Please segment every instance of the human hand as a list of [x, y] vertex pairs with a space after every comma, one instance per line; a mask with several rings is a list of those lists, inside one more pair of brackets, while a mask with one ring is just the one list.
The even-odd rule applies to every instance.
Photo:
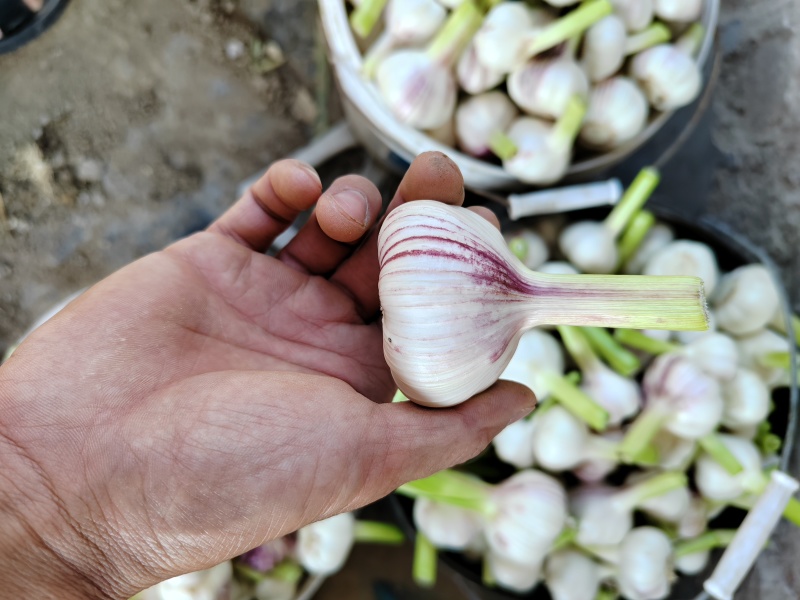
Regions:
[[[503, 381], [467, 403], [451, 409], [426, 409], [410, 403], [388, 404], [396, 388], [383, 358], [377, 288], [378, 268], [376, 219], [381, 207], [380, 193], [369, 181], [353, 175], [338, 179], [324, 194], [316, 172], [295, 160], [275, 163], [257, 185], [207, 230], [133, 263], [94, 286], [29, 337], [0, 370], [0, 560], [0, 589], [17, 591], [19, 596], [125, 598], [168, 577], [209, 567], [316, 520], [368, 504], [403, 484], [466, 460], [480, 452], [503, 427], [531, 410], [536, 400], [524, 387]], [[423, 197], [457, 205], [463, 201], [463, 182], [456, 166], [443, 155], [430, 153], [415, 160], [389, 208]], [[317, 202], [315, 212], [299, 233], [275, 259], [262, 253], [298, 214]]]

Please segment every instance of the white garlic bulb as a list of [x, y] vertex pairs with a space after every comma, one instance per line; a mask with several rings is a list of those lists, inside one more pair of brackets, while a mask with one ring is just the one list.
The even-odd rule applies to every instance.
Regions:
[[521, 337], [516, 350], [500, 378], [504, 380], [515, 381], [533, 390], [540, 402], [548, 398], [550, 393], [546, 378], [539, 377], [539, 373], [554, 373], [562, 376], [565, 368], [563, 352], [559, 343], [553, 336], [539, 329], [535, 328], [524, 333]]
[[701, 551], [676, 557], [674, 563], [675, 569], [679, 572], [685, 575], [696, 575], [703, 571], [708, 564], [710, 557], [710, 551]]
[[505, 73], [501, 71], [496, 71], [483, 65], [478, 59], [474, 43], [472, 41], [460, 57], [456, 65], [456, 74], [459, 85], [463, 90], [469, 94], [478, 94], [489, 91], [502, 83], [505, 78]]
[[768, 329], [762, 329], [751, 334], [738, 338], [737, 342], [740, 364], [758, 374], [769, 387], [786, 384], [788, 380], [788, 373], [783, 369], [766, 366], [759, 360], [768, 353], [789, 352], [789, 343], [787, 338]]
[[640, 274], [649, 260], [659, 251], [675, 239], [674, 233], [670, 227], [662, 223], [656, 223], [648, 232], [636, 251], [626, 263], [623, 270], [626, 274]]
[[687, 23], [698, 20], [701, 16], [702, 4], [702, 0], [654, 0], [654, 10], [656, 15], [661, 19], [666, 21]]
[[494, 5], [487, 14], [480, 28], [473, 38], [476, 54], [481, 64], [495, 72], [508, 73], [525, 60], [524, 54], [525, 46], [530, 40], [534, 29], [537, 25], [536, 16], [524, 2], [503, 2]]
[[631, 531], [621, 543], [619, 566], [617, 578], [622, 595], [629, 600], [659, 600], [668, 596], [673, 575], [672, 564], [672, 546], [669, 539], [663, 531], [654, 527], [639, 527]]
[[227, 561], [210, 569], [186, 574], [164, 581], [142, 592], [136, 596], [136, 600], [218, 600], [225, 589], [229, 586], [233, 576], [233, 570], [231, 561]]
[[[688, 513], [691, 503], [691, 493], [687, 486], [679, 486], [672, 489], [662, 494], [645, 499], [638, 504], [638, 509], [648, 515], [660, 521], [672, 523], [678, 523]], [[626, 479], [626, 485], [640, 484], [652, 479], [653, 475], [643, 472], [635, 472]]]
[[768, 387], [757, 374], [745, 368], [739, 368], [732, 380], [724, 384], [722, 388], [724, 403], [724, 410], [722, 420], [723, 425], [734, 430], [758, 425], [767, 418], [770, 408], [770, 396]]
[[644, 267], [643, 273], [647, 275], [691, 275], [699, 277], [703, 280], [707, 296], [712, 295], [719, 279], [719, 270], [714, 252], [705, 244], [689, 240], [676, 240], [664, 246], [652, 255]]
[[678, 523], [677, 535], [682, 539], [687, 539], [697, 537], [707, 530], [709, 517], [706, 502], [698, 494], [693, 493], [690, 501], [689, 508]]
[[542, 467], [551, 471], [559, 472], [574, 468], [580, 464], [594, 457], [614, 458], [614, 447], [604, 439], [590, 434], [586, 425], [560, 405], [554, 405], [537, 416], [538, 428], [532, 440], [535, 461]]
[[528, 114], [544, 118], [557, 119], [565, 113], [571, 99], [576, 96], [586, 99], [589, 93], [589, 83], [583, 71], [572, 59], [564, 57], [535, 59], [520, 65], [511, 72], [507, 80], [508, 94], [517, 106]]
[[736, 343], [732, 338], [720, 333], [711, 333], [685, 345], [680, 352], [689, 358], [707, 374], [721, 381], [730, 381], [736, 374], [738, 366], [738, 349]]
[[652, 441], [654, 447], [659, 457], [659, 466], [665, 470], [685, 471], [690, 465], [696, 452], [697, 446], [696, 441], [677, 436], [667, 431], [662, 429], [655, 436]]
[[305, 570], [312, 574], [329, 575], [339, 571], [344, 564], [354, 543], [355, 527], [355, 519], [352, 513], [344, 513], [310, 524], [300, 529], [297, 534], [297, 544], [296, 551], [298, 560]]
[[442, 503], [426, 498], [417, 498], [414, 503], [413, 514], [414, 522], [419, 531], [437, 548], [452, 550], [463, 550], [471, 545], [476, 537], [480, 536], [482, 524], [479, 513]]
[[600, 572], [599, 565], [586, 555], [574, 550], [563, 550], [548, 556], [545, 567], [545, 583], [553, 600], [594, 600], [598, 592], [600, 581]]
[[645, 95], [631, 79], [623, 76], [616, 76], [596, 84], [590, 93], [587, 113], [579, 137], [581, 144], [589, 148], [599, 150], [609, 150], [620, 146], [637, 136], [646, 127], [649, 109]]
[[531, 117], [523, 117], [515, 120], [507, 131], [508, 138], [515, 144], [516, 151], [512, 157], [503, 160], [503, 168], [522, 182], [542, 185], [552, 183], [561, 178], [568, 168], [572, 154], [572, 137], [557, 136], [555, 127], [549, 122]]
[[646, 94], [651, 105], [658, 111], [671, 111], [687, 105], [696, 99], [702, 89], [702, 75], [694, 59], [673, 44], [659, 44], [636, 54], [630, 64], [630, 75], [636, 81]]
[[770, 321], [780, 304], [780, 297], [773, 279], [769, 272], [763, 265], [754, 264], [737, 268], [723, 277], [713, 300], [719, 328], [737, 335], [747, 335], [765, 327]]
[[504, 462], [512, 465], [518, 469], [524, 469], [533, 467], [535, 463], [533, 444], [537, 418], [533, 417], [514, 422], [504, 428], [493, 440], [493, 445], [498, 458]]
[[533, 231], [529, 229], [524, 229], [504, 235], [512, 253], [520, 259], [527, 268], [537, 270], [541, 272], [540, 268], [547, 260], [549, 256], [549, 250], [543, 239]]
[[579, 221], [568, 226], [563, 230], [559, 240], [559, 247], [569, 260], [583, 272], [603, 274], [612, 273], [615, 269], [619, 259], [614, 236], [605, 228], [602, 222], [588, 221]]
[[583, 40], [582, 63], [591, 82], [599, 82], [618, 72], [624, 62], [625, 54], [626, 30], [624, 22], [617, 15], [609, 15], [594, 23], [586, 32]]
[[540, 580], [544, 555], [535, 558], [531, 557], [525, 562], [521, 563], [510, 560], [489, 550], [485, 558], [491, 576], [500, 587], [520, 593], [524, 593], [533, 589]]
[[505, 93], [494, 91], [474, 96], [461, 103], [455, 114], [455, 126], [459, 147], [468, 154], [478, 157], [482, 157], [491, 153], [489, 143], [493, 134], [499, 131], [505, 131], [519, 112]]
[[622, 19], [626, 26], [626, 30], [630, 33], [638, 32], [646, 28], [652, 22], [654, 13], [653, 0], [611, 0], [615, 13]]
[[744, 470], [733, 476], [716, 460], [705, 452], [701, 453], [698, 457], [695, 464], [695, 482], [700, 493], [707, 499], [717, 501], [727, 501], [735, 499], [748, 492], [758, 491], [764, 485], [764, 476], [761, 470], [761, 456], [755, 445], [750, 441], [731, 435], [719, 434], [718, 438], [737, 460]]

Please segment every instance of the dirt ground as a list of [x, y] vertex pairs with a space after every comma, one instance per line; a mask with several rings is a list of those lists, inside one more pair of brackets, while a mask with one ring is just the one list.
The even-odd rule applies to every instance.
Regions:
[[[234, 199], [237, 183], [268, 163], [301, 146], [337, 116], [335, 99], [325, 100], [330, 86], [324, 67], [313, 0], [73, 0], [61, 20], [39, 40], [13, 54], [0, 57], [0, 347], [5, 347], [54, 301], [93, 282], [130, 261], [208, 223]], [[800, 229], [800, 170], [796, 168], [800, 138], [800, 35], [797, 31], [799, 2], [791, 0], [724, 0], [720, 35], [723, 69], [713, 108], [713, 141], [716, 149], [705, 168], [715, 171], [708, 210], [767, 249], [780, 265], [797, 307], [800, 299], [798, 236]], [[792, 565], [800, 547], [797, 532], [783, 527], [778, 542], [767, 550], [743, 597], [769, 599], [800, 598], [800, 585]]]

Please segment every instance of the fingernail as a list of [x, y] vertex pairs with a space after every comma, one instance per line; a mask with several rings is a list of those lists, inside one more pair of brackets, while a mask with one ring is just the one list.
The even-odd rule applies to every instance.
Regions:
[[332, 200], [339, 212], [362, 227], [366, 226], [369, 216], [369, 205], [366, 195], [359, 190], [350, 188], [339, 192], [332, 196]]
[[320, 177], [316, 170], [311, 166], [304, 162], [298, 161], [297, 166], [303, 171], [315, 182], [320, 182]]

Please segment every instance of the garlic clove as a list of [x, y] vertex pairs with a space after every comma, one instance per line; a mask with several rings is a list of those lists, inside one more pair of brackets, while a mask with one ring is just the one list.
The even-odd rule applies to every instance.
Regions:
[[479, 514], [465, 509], [437, 502], [427, 498], [417, 498], [414, 503], [413, 516], [415, 525], [432, 544], [438, 548], [450, 550], [462, 550], [470, 546], [475, 538], [480, 536], [482, 524]]
[[615, 12], [624, 22], [626, 29], [629, 33], [634, 33], [642, 30], [649, 26], [653, 19], [654, 11], [653, 0], [611, 0]]
[[520, 65], [511, 72], [507, 80], [508, 94], [517, 106], [527, 113], [539, 117], [557, 119], [565, 113], [571, 99], [576, 96], [586, 99], [589, 93], [589, 83], [582, 69], [571, 59], [562, 57], [535, 59]]
[[660, 250], [674, 240], [674, 233], [670, 227], [662, 223], [657, 223], [648, 232], [636, 251], [626, 263], [624, 266], [623, 272], [627, 274], [640, 274], [649, 260]]
[[478, 94], [489, 91], [502, 83], [505, 78], [505, 72], [494, 70], [483, 65], [478, 59], [474, 42], [471, 42], [459, 59], [456, 66], [456, 74], [458, 83], [463, 90], [469, 94]]
[[780, 296], [771, 274], [763, 265], [755, 264], [737, 268], [723, 277], [713, 300], [719, 328], [737, 335], [747, 335], [765, 327], [770, 321], [780, 304]]
[[527, 268], [539, 270], [541, 273], [540, 267], [547, 261], [549, 254], [549, 250], [543, 239], [537, 234], [529, 229], [524, 229], [509, 235], [505, 235], [509, 248], [515, 256], [517, 256]]
[[354, 543], [355, 527], [355, 519], [352, 513], [343, 513], [309, 525], [300, 529], [297, 534], [297, 559], [306, 571], [312, 574], [323, 575], [329, 575], [339, 571], [344, 564]]
[[736, 475], [732, 475], [716, 460], [704, 451], [697, 458], [695, 464], [695, 481], [698, 491], [707, 499], [717, 501], [728, 501], [738, 498], [758, 484], [759, 480], [763, 477], [761, 473], [761, 458], [757, 448], [752, 442], [732, 435], [718, 434], [719, 439], [741, 464], [743, 471]]
[[737, 339], [740, 364], [758, 374], [767, 385], [771, 387], [788, 383], [788, 375], [784, 369], [770, 367], [763, 364], [760, 359], [767, 354], [777, 352], [787, 352], [789, 348], [789, 342], [787, 338], [768, 329], [763, 329]]
[[549, 408], [537, 417], [538, 427], [537, 432], [533, 439], [533, 451], [536, 462], [542, 467], [550, 471], [559, 472], [572, 469], [587, 458], [585, 444], [589, 433], [586, 425], [561, 406], [557, 405]]
[[625, 43], [627, 38], [625, 24], [618, 16], [612, 14], [604, 17], [588, 28], [583, 39], [582, 63], [590, 80], [594, 82], [600, 82], [620, 70], [625, 58]]
[[582, 145], [591, 149], [606, 151], [620, 146], [634, 138], [646, 127], [649, 109], [645, 95], [631, 79], [621, 76], [617, 76], [598, 83], [590, 93], [587, 113], [579, 135], [579, 140]]
[[376, 83], [388, 107], [399, 121], [420, 129], [435, 129], [445, 124], [454, 114], [456, 102], [456, 87], [454, 79], [447, 67], [431, 60], [426, 52], [418, 50], [400, 50], [391, 54], [378, 66], [376, 74]]
[[493, 445], [498, 458], [504, 462], [514, 466], [518, 469], [524, 469], [534, 467], [535, 461], [533, 443], [536, 424], [538, 418], [534, 417], [515, 421], [503, 429], [493, 440]]
[[544, 555], [521, 563], [513, 561], [490, 551], [485, 557], [490, 574], [498, 586], [519, 593], [524, 593], [533, 589], [540, 580]]
[[644, 91], [651, 105], [658, 111], [671, 111], [687, 105], [696, 99], [702, 89], [702, 77], [699, 69], [693, 58], [671, 44], [661, 44], [645, 50], [635, 55], [630, 64], [630, 75]]
[[598, 564], [586, 555], [573, 550], [565, 550], [549, 555], [545, 567], [545, 582], [553, 600], [595, 600], [600, 584], [600, 572]]
[[629, 600], [657, 600], [668, 597], [670, 590], [670, 582], [673, 577], [672, 562], [672, 545], [664, 532], [654, 527], [639, 527], [631, 531], [622, 542], [620, 548], [620, 559], [617, 579], [621, 594]]
[[767, 418], [770, 408], [770, 396], [768, 387], [755, 372], [740, 367], [732, 380], [723, 385], [724, 411], [721, 424], [731, 429], [738, 429], [756, 426]]
[[478, 157], [484, 157], [491, 153], [489, 142], [493, 134], [498, 131], [505, 131], [517, 115], [518, 111], [507, 95], [498, 91], [473, 96], [461, 103], [455, 114], [455, 126], [459, 147], [468, 154]]
[[581, 221], [568, 226], [563, 230], [559, 240], [559, 247], [569, 261], [582, 271], [588, 273], [606, 274], [611, 273], [615, 270], [618, 260], [617, 248], [613, 235], [601, 222], [589, 221]]
[[706, 294], [710, 297], [713, 293], [719, 278], [719, 270], [714, 252], [705, 244], [689, 240], [676, 240], [664, 246], [652, 255], [644, 266], [643, 273], [647, 275], [690, 275], [700, 277], [704, 283]]
[[702, 0], [654, 0], [654, 13], [661, 19], [666, 21], [684, 23], [696, 21], [700, 18], [702, 9]]

